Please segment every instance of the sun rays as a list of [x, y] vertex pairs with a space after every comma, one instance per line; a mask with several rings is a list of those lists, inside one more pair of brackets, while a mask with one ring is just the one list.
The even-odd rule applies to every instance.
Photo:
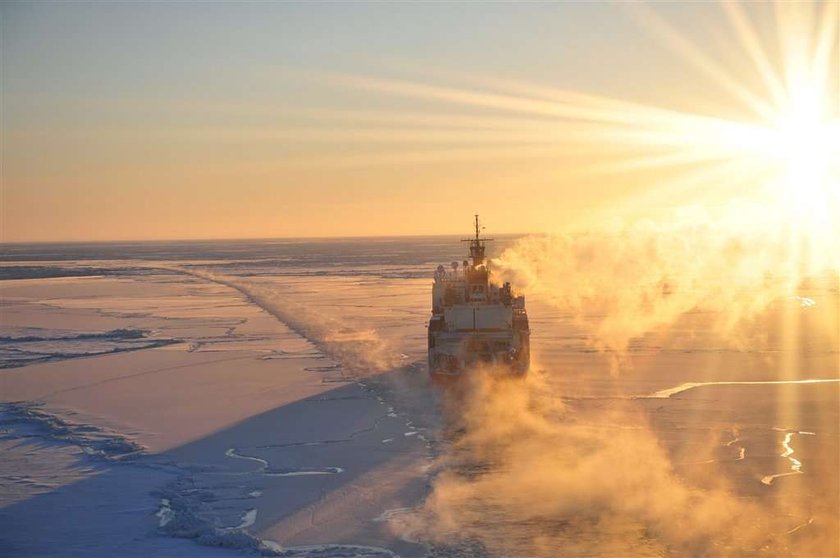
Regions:
[[747, 57], [764, 89], [753, 90], [748, 81], [735, 76], [674, 28], [653, 9], [638, 4], [632, 7], [640, 22], [667, 48], [744, 106], [744, 119], [718, 117], [510, 80], [461, 75], [457, 85], [334, 73], [321, 78], [337, 87], [366, 92], [376, 98], [401, 98], [446, 107], [442, 113], [427, 109], [416, 113], [395, 111], [325, 112], [343, 122], [336, 130], [302, 134], [303, 141], [329, 140], [407, 145], [370, 156], [354, 154], [334, 162], [362, 165], [422, 160], [497, 157], [504, 146], [510, 146], [513, 157], [564, 155], [568, 150], [604, 155], [591, 169], [596, 172], [618, 172], [694, 165], [686, 172], [717, 175], [716, 165], [733, 167], [731, 175], [737, 182], [717, 181], [707, 187], [731, 194], [731, 188], [742, 187], [738, 194], [769, 195], [801, 215], [836, 203], [840, 149], [840, 110], [838, 98], [838, 5], [830, 2], [820, 5], [780, 3], [775, 7], [775, 30], [757, 29], [738, 3], [722, 2], [719, 10], [742, 50], [733, 56]]

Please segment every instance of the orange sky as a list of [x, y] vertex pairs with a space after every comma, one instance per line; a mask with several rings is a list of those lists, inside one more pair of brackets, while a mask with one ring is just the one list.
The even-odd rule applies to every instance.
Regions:
[[[459, 233], [469, 229], [471, 214], [480, 212], [492, 233], [548, 231], [598, 216], [659, 212], [684, 203], [722, 203], [720, 179], [745, 178], [721, 165], [721, 153], [695, 155], [673, 131], [691, 137], [697, 122], [673, 124], [684, 113], [748, 122], [759, 121], [750, 96], [769, 97], [733, 14], [713, 4], [631, 6], [607, 4], [206, 4], [2, 4], [3, 95], [2, 236], [4, 242], [22, 241], [385, 235]], [[749, 21], [775, 64], [773, 9], [751, 5], [737, 11]], [[834, 14], [815, 5], [814, 20]], [[837, 48], [829, 45], [829, 57], [836, 62]]]

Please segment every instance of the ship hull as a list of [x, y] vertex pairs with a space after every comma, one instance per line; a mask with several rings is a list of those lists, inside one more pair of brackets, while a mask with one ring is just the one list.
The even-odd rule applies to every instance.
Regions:
[[428, 359], [429, 373], [432, 380], [441, 383], [450, 383], [478, 369], [490, 370], [495, 374], [516, 377], [526, 377], [530, 364], [529, 331], [512, 332], [474, 332], [463, 334], [436, 333], [430, 329], [429, 336]]

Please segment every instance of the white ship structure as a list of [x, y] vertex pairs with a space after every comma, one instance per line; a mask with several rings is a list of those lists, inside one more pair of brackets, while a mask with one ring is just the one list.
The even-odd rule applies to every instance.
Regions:
[[469, 243], [470, 260], [464, 260], [461, 266], [454, 261], [449, 271], [441, 264], [435, 272], [432, 294], [432, 315], [428, 325], [428, 349], [429, 371], [433, 379], [454, 379], [482, 363], [489, 363], [499, 366], [512, 375], [525, 375], [530, 361], [529, 326], [524, 296], [514, 296], [510, 283], [500, 285], [490, 282], [488, 267], [485, 257], [485, 242], [494, 240], [482, 238], [479, 216], [475, 215], [475, 238], [462, 240]]

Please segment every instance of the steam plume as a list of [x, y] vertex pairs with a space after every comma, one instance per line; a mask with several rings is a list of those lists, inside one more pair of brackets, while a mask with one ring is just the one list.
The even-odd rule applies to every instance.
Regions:
[[468, 548], [479, 547], [475, 555], [552, 557], [561, 556], [629, 556], [758, 554], [777, 545], [774, 533], [785, 532], [759, 505], [733, 496], [712, 466], [708, 474], [714, 479], [701, 488], [679, 477], [640, 410], [618, 404], [603, 410], [574, 412], [557, 404], [550, 391], [533, 378], [526, 383], [499, 379], [483, 371], [474, 371], [470, 385], [458, 395], [456, 425], [450, 430], [451, 446], [443, 455], [431, 494], [411, 524], [403, 521], [401, 528], [444, 545]]
[[690, 311], [703, 314], [712, 330], [737, 347], [744, 346], [746, 329], [741, 326], [780, 297], [793, 296], [802, 277], [830, 270], [837, 274], [836, 256], [840, 251], [836, 235], [796, 237], [798, 232], [769, 217], [761, 208], [739, 208], [718, 219], [699, 209], [682, 209], [667, 221], [644, 221], [597, 230], [524, 238], [494, 261], [495, 271], [502, 280], [509, 280], [523, 290], [569, 313], [584, 330], [595, 347], [614, 356], [615, 371], [627, 362], [627, 351], [633, 339], [649, 333], [663, 330]]

